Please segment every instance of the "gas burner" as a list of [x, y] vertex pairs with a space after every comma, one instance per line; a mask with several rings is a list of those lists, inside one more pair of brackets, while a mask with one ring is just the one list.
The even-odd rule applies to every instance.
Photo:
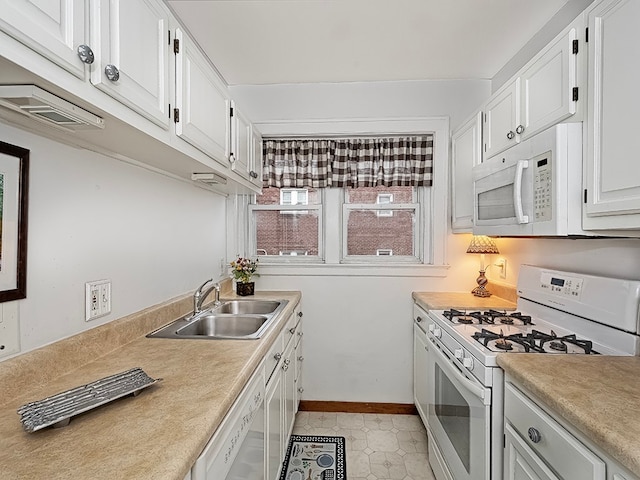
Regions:
[[502, 312], [491, 309], [485, 312], [484, 311], [484, 315], [491, 318], [491, 322], [487, 323], [495, 323], [496, 321], [500, 323], [510, 325], [516, 323], [516, 321], [524, 325], [533, 325], [531, 317], [532, 316], [524, 315], [520, 312], [513, 312], [507, 313], [506, 311]]
[[472, 316], [464, 315], [460, 315], [462, 316], [457, 316], [455, 317], [458, 323], [465, 324], [472, 324], [474, 319]]
[[[505, 336], [503, 330], [501, 329], [499, 334], [482, 328], [481, 332], [476, 332], [471, 336], [485, 346], [489, 348], [493, 347], [500, 350], [507, 351], [513, 350], [513, 343], [521, 345], [525, 352], [544, 352], [544, 350], [537, 345], [529, 335], [524, 335], [520, 333], [508, 335]], [[494, 342], [490, 345], [488, 344]]]
[[572, 334], [559, 337], [557, 335], [552, 329], [549, 334], [534, 330], [529, 335], [535, 343], [536, 340], [543, 351], [547, 343], [550, 349], [559, 352], [568, 352], [567, 344], [570, 344], [582, 349], [584, 354], [595, 354], [599, 353], [592, 350], [592, 342], [587, 340], [578, 339], [576, 335]]
[[454, 309], [443, 311], [443, 316], [448, 319], [453, 323], [466, 324], [471, 324], [475, 323], [480, 324], [494, 324], [494, 319], [479, 311], [469, 313], [461, 311]]

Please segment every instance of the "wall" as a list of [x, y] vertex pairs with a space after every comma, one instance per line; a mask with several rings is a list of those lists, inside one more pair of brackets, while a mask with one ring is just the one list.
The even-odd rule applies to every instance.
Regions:
[[[412, 291], [470, 291], [475, 285], [479, 261], [475, 256], [465, 254], [470, 235], [450, 235], [447, 244], [447, 262], [451, 265], [445, 277], [426, 276], [429, 272], [391, 275], [382, 268], [371, 274], [363, 274], [357, 268], [319, 274], [313, 269], [264, 275], [256, 280], [258, 289], [294, 289], [303, 291], [302, 308], [304, 315], [304, 400], [413, 403], [412, 356]], [[231, 94], [239, 105], [254, 122], [366, 118], [372, 119], [439, 116], [450, 116], [452, 129], [466, 119], [489, 95], [489, 81], [426, 81], [422, 82], [383, 82], [377, 83], [240, 86], [231, 87]]]
[[[17, 302], [19, 310], [22, 351], [27, 351], [191, 291], [219, 270], [216, 259], [225, 256], [225, 202], [223, 197], [191, 185], [100, 154], [67, 146], [0, 123], [0, 140], [30, 149], [30, 183], [28, 249], [27, 298]], [[88, 323], [84, 323], [85, 282], [104, 278], [112, 280], [112, 314]]]

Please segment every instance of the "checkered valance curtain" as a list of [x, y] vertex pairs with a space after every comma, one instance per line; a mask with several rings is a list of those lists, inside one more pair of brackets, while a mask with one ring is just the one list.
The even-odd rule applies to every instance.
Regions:
[[317, 188], [326, 187], [368, 187], [381, 185], [386, 186], [430, 186], [432, 182], [433, 148], [433, 134], [416, 136], [383, 138], [363, 138], [328, 140], [286, 140], [272, 139], [264, 141], [263, 183], [265, 187], [292, 187], [296, 188], [309, 187]]

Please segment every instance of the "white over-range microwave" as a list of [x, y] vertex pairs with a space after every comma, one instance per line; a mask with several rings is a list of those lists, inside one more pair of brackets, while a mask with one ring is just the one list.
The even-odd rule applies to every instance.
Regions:
[[473, 168], [474, 208], [474, 234], [501, 236], [582, 236], [594, 234], [582, 230], [582, 123], [568, 123], [556, 125], [542, 132]]

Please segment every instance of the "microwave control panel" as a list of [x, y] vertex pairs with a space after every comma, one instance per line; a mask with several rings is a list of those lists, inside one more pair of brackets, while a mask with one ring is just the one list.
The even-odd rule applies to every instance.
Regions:
[[534, 187], [533, 191], [534, 199], [534, 222], [548, 221], [552, 220], [552, 199], [553, 195], [552, 182], [552, 171], [551, 156], [549, 151], [549, 154], [542, 155], [533, 160], [534, 168]]

